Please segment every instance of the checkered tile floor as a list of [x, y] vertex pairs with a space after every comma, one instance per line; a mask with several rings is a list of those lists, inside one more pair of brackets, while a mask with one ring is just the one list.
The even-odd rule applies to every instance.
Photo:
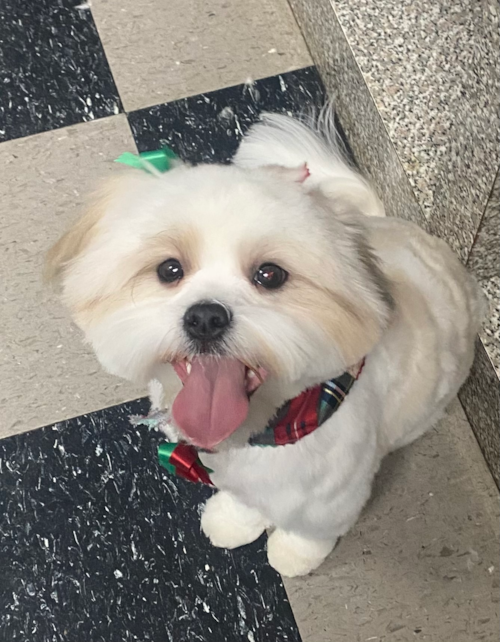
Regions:
[[[146, 410], [144, 392], [102, 373], [54, 295], [40, 282], [43, 253], [77, 215], [84, 197], [100, 179], [113, 172], [113, 161], [121, 152], [155, 149], [165, 142], [183, 158], [195, 162], [229, 161], [243, 132], [264, 110], [294, 112], [323, 100], [323, 87], [285, 1], [164, 0], [39, 0], [35, 1], [4, 0], [0, 1], [0, 262], [1, 324], [0, 371], [2, 408], [0, 439], [0, 642], [124, 642], [130, 640], [157, 642], [258, 642], [362, 640], [434, 640], [438, 620], [451, 612], [444, 602], [460, 605], [454, 642], [483, 639], [489, 611], [491, 536], [478, 538], [474, 526], [490, 509], [491, 499], [484, 488], [447, 512], [442, 509], [487, 475], [458, 404], [452, 409], [441, 430], [392, 458], [377, 483], [389, 496], [378, 493], [355, 532], [340, 544], [332, 560], [311, 578], [286, 583], [293, 613], [280, 577], [266, 564], [264, 539], [235, 552], [221, 551], [209, 546], [199, 531], [199, 507], [210, 491], [176, 480], [157, 468], [154, 456], [158, 435], [129, 426], [128, 415]], [[465, 556], [472, 545], [484, 568], [450, 570], [443, 546]], [[451, 493], [432, 501], [442, 481], [432, 461], [438, 451], [445, 470], [460, 469]], [[416, 518], [415, 536], [407, 533], [408, 523]], [[431, 585], [441, 592], [438, 601], [430, 592]]]

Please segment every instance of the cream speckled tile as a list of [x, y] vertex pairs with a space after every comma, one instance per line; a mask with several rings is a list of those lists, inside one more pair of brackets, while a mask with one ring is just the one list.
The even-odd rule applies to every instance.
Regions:
[[92, 12], [125, 109], [129, 111], [245, 82], [249, 77], [256, 79], [310, 65], [312, 61], [286, 0], [249, 0], [234, 2], [226, 0], [169, 0], [93, 0]]
[[0, 147], [2, 225], [0, 229], [0, 293], [1, 309], [0, 354], [1, 407], [0, 438], [139, 396], [142, 392], [102, 372], [95, 359], [83, 345], [79, 331], [73, 327], [53, 292], [42, 283], [41, 272], [44, 252], [77, 216], [84, 196], [100, 178], [110, 172], [113, 159], [123, 151], [136, 151], [125, 115], [120, 115], [4, 143]]
[[429, 642], [448, 642], [497, 641], [499, 621], [498, 524], [498, 493], [459, 403], [455, 401], [438, 427], [412, 445], [393, 454], [384, 462], [375, 486], [374, 495], [358, 523], [339, 543], [324, 565], [308, 577], [285, 580], [285, 586], [304, 642], [364, 641]]

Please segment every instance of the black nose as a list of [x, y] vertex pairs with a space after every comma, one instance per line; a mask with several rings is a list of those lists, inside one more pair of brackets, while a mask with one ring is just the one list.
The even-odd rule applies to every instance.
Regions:
[[200, 341], [211, 341], [221, 337], [231, 322], [231, 317], [229, 311], [224, 307], [217, 303], [199, 303], [190, 307], [186, 312], [184, 316], [184, 326], [187, 333], [191, 338]]

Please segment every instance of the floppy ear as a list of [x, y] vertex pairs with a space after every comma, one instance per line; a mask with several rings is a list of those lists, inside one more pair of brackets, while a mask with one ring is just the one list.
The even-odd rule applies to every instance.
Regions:
[[66, 265], [80, 254], [86, 248], [97, 233], [99, 224], [107, 209], [112, 196], [115, 192], [119, 181], [115, 180], [110, 181], [94, 194], [90, 200], [82, 217], [74, 223], [72, 227], [60, 238], [48, 252], [45, 260], [44, 277], [46, 281], [54, 281], [61, 275]]

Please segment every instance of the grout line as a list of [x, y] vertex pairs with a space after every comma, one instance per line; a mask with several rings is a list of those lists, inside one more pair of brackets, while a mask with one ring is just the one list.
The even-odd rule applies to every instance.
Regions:
[[500, 171], [500, 167], [499, 167], [493, 179], [493, 183], [486, 202], [484, 209], [477, 227], [473, 241], [467, 257], [466, 265], [468, 265], [471, 256], [479, 236], [483, 221], [492, 198], [496, 183], [498, 179]]

